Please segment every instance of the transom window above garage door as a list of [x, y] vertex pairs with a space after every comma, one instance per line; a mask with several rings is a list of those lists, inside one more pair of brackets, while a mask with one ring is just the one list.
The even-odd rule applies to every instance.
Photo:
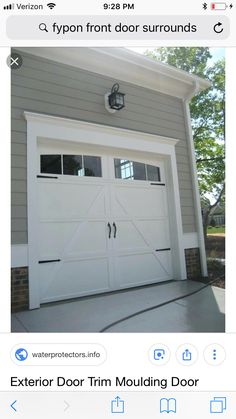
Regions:
[[40, 156], [40, 169], [41, 173], [54, 174], [68, 175], [75, 176], [83, 176], [102, 177], [101, 157], [96, 156], [78, 155], [44, 154]]
[[141, 180], [154, 181], [160, 182], [161, 180], [160, 171], [160, 167], [139, 162], [122, 159], [114, 159], [115, 173], [115, 177], [119, 179]]

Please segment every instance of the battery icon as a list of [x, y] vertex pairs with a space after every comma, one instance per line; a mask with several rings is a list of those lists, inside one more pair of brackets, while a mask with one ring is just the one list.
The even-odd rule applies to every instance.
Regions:
[[214, 10], [218, 10], [216, 11], [222, 10], [226, 10], [227, 6], [227, 4], [222, 2], [214, 2], [216, 3], [211, 3], [211, 9]]

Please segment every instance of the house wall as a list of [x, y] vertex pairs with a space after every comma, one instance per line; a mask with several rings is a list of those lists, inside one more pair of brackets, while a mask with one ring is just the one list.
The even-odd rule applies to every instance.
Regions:
[[183, 105], [182, 100], [124, 82], [120, 82], [120, 90], [126, 94], [126, 105], [125, 109], [114, 114], [108, 114], [104, 106], [104, 94], [109, 91], [116, 80], [80, 69], [27, 54], [21, 53], [23, 60], [23, 66], [16, 71], [12, 71], [12, 167], [12, 244], [27, 244], [27, 184], [26, 161], [26, 122], [23, 116], [24, 111], [36, 112], [91, 122], [179, 139], [176, 149], [177, 162], [180, 190], [181, 207], [184, 233], [192, 233], [196, 231], [191, 175]]

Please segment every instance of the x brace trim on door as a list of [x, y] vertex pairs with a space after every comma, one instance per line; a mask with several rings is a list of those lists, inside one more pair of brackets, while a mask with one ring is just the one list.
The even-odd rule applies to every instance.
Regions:
[[[152, 246], [147, 240], [141, 229], [139, 228], [138, 223], [138, 219], [133, 215], [131, 216], [129, 212], [126, 208], [122, 203], [116, 193], [115, 197], [117, 201], [127, 216], [129, 216], [133, 225], [139, 233], [148, 247], [151, 249], [152, 249], [151, 252], [154, 256], [164, 271], [168, 274], [170, 273], [168, 271], [161, 261], [155, 252], [159, 250], [154, 250]], [[168, 250], [167, 249], [162, 249], [164, 250]], [[168, 249], [169, 250], [171, 250], [172, 249]]]
[[[45, 261], [39, 261], [40, 265], [42, 263], [59, 262], [63, 262], [53, 265], [52, 266], [52, 277], [51, 281], [44, 290], [44, 294], [46, 294], [51, 285], [56, 281], [57, 275], [61, 268], [61, 267], [63, 263], [64, 265], [67, 252], [68, 249], [75, 239], [78, 234], [80, 230], [84, 228], [84, 223], [82, 222], [83, 223], [78, 222], [78, 224], [69, 240], [64, 246], [61, 250], [60, 254], [61, 258], [61, 259]], [[87, 216], [89, 217], [90, 212], [93, 207], [95, 203], [100, 197], [102, 195], [104, 195], [104, 185], [99, 185], [99, 189], [96, 194], [89, 207], [87, 210]]]

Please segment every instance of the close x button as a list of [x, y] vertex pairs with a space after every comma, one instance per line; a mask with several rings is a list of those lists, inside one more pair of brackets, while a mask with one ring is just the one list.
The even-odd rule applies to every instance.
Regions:
[[19, 69], [22, 65], [23, 64], [23, 60], [20, 54], [18, 53], [13, 53], [7, 57], [7, 63], [10, 69], [14, 70]]

